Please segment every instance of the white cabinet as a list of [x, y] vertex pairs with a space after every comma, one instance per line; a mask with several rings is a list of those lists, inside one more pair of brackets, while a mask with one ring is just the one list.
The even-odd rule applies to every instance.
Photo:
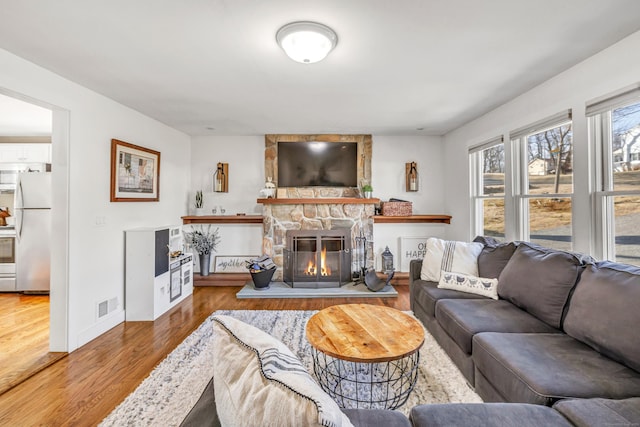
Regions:
[[51, 163], [51, 143], [4, 143], [0, 145], [0, 162], [9, 163]]
[[191, 294], [193, 290], [192, 277], [192, 258], [190, 254], [170, 259], [169, 250], [180, 250], [182, 246], [182, 238], [180, 226], [138, 228], [125, 231], [125, 316], [127, 321], [155, 320], [162, 314]]

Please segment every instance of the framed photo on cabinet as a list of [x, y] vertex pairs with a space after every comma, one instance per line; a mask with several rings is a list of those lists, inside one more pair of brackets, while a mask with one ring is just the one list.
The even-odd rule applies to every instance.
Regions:
[[159, 201], [160, 152], [115, 139], [111, 140], [111, 187], [110, 202], [148, 202]]

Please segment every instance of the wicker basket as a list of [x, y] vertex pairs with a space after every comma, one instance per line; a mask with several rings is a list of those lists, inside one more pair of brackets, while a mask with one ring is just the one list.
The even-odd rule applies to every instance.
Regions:
[[381, 212], [383, 216], [412, 216], [412, 202], [381, 202]]

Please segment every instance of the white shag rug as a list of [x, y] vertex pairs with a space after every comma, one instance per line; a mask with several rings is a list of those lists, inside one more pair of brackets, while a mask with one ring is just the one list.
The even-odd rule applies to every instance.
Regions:
[[[113, 426], [178, 426], [199, 398], [212, 375], [212, 320], [208, 318], [155, 368], [151, 373], [100, 425], [104, 427]], [[459, 402], [471, 403], [482, 402], [480, 398], [468, 385], [463, 376], [429, 333], [425, 331], [425, 342], [420, 351], [420, 363], [417, 383], [405, 405], [398, 409], [406, 415], [416, 404]], [[226, 314], [262, 329], [283, 342], [300, 358], [313, 376], [313, 371], [310, 346], [305, 337], [306, 322], [316, 311], [225, 310], [224, 310], [213, 314]]]

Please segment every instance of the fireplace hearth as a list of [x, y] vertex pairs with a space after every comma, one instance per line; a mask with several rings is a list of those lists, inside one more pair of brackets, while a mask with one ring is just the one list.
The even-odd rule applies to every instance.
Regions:
[[351, 243], [350, 230], [346, 229], [336, 230], [287, 230], [286, 235], [287, 245], [283, 252], [283, 281], [292, 287], [301, 288], [336, 288], [351, 282]]

